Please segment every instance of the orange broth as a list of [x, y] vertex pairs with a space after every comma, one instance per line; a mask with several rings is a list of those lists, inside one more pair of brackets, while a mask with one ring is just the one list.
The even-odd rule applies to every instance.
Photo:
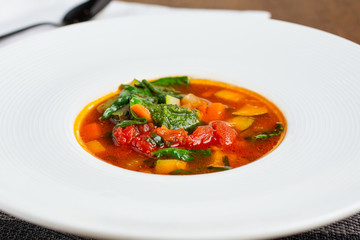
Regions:
[[[246, 119], [249, 118], [252, 123], [248, 128], [241, 130], [235, 128], [237, 135], [237, 143], [236, 147], [224, 147], [218, 144], [208, 147], [212, 151], [212, 156], [197, 156], [194, 160], [184, 163], [180, 162], [177, 166], [168, 168], [175, 171], [179, 165], [182, 170], [179, 174], [197, 174], [215, 172], [239, 167], [252, 162], [262, 157], [270, 152], [279, 145], [284, 137], [286, 130], [286, 120], [280, 110], [270, 101], [258, 94], [249, 90], [220, 82], [202, 79], [190, 79], [191, 85], [176, 87], [174, 89], [184, 94], [191, 93], [212, 103], [223, 103], [226, 107], [225, 112], [219, 120], [227, 122], [234, 118], [239, 116], [232, 114], [247, 104], [253, 106], [266, 109], [267, 113], [250, 116], [241, 116]], [[76, 137], [83, 148], [91, 154], [100, 159], [115, 166], [139, 172], [161, 174], [170, 174], [164, 170], [158, 170], [155, 159], [138, 152], [128, 145], [124, 145], [114, 144], [114, 140], [111, 134], [115, 124], [108, 119], [104, 120], [99, 120], [103, 113], [97, 110], [98, 106], [110, 98], [118, 95], [119, 91], [103, 97], [87, 105], [77, 117], [74, 128]], [[262, 133], [270, 133], [274, 132], [274, 128], [278, 122], [282, 123], [283, 130], [279, 135], [261, 139], [254, 140], [253, 136]], [[216, 93], [225, 89], [242, 96], [239, 100], [219, 98]], [[206, 126], [209, 123], [201, 123]], [[233, 121], [231, 126], [234, 126]]]

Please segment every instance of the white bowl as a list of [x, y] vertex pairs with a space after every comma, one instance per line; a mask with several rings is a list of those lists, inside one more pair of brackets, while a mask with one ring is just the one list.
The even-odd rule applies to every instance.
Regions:
[[[74, 25], [37, 36], [0, 50], [0, 134], [0, 208], [13, 215], [48, 228], [91, 237], [108, 238], [125, 237], [163, 239], [243, 239], [284, 236], [324, 225], [355, 213], [360, 209], [360, 160], [359, 122], [360, 86], [360, 46], [330, 34], [298, 25], [272, 20], [247, 19], [233, 14], [208, 14], [204, 13], [133, 17]], [[150, 79], [168, 75], [186, 75], [228, 82], [258, 92], [276, 104], [284, 112], [288, 125], [286, 136], [278, 148], [258, 161], [230, 171], [192, 176], [164, 176], [139, 173], [112, 166], [88, 154], [76, 141], [73, 130], [75, 117], [86, 104], [116, 89], [119, 84], [142, 78]]]

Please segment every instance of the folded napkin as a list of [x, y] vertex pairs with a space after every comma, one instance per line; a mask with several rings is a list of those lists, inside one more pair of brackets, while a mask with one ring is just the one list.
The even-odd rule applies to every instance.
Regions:
[[[85, 1], [83, 0], [13, 0], [9, 1], [2, 1], [0, 8], [0, 35], [4, 34], [23, 27], [37, 23], [44, 22], [49, 22], [60, 23], [63, 17], [68, 10]], [[96, 16], [93, 20], [102, 19], [107, 19], [125, 16], [148, 15], [168, 14], [174, 12], [229, 12], [241, 15], [242, 16], [251, 18], [253, 17], [267, 19], [271, 17], [270, 13], [265, 11], [248, 11], [226, 10], [216, 10], [194, 9], [176, 8], [154, 5], [116, 1], [112, 1], [105, 9]], [[56, 28], [56, 27], [44, 25], [39, 27], [28, 30], [0, 41], [0, 47], [4, 46], [38, 33], [52, 30]]]

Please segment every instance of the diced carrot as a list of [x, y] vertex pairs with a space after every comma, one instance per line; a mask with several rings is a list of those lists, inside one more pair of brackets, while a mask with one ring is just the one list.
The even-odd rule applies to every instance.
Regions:
[[226, 108], [225, 107], [222, 103], [212, 103], [207, 107], [206, 116], [205, 114], [204, 119], [207, 123], [208, 122], [215, 120], [220, 120], [224, 118]]
[[216, 91], [217, 90], [209, 90], [207, 91], [203, 92], [202, 91], [201, 96], [207, 98], [213, 95]]
[[187, 167], [187, 163], [181, 160], [173, 159], [165, 159], [163, 160], [157, 160], [155, 168], [155, 172], [161, 174], [167, 174], [175, 170], [180, 169], [185, 170]]
[[94, 123], [96, 122], [88, 124], [83, 127], [83, 135], [86, 136], [87, 140], [94, 140], [100, 138], [103, 134], [101, 127], [102, 126], [98, 123]]
[[199, 111], [199, 116], [200, 120], [205, 122], [205, 118], [208, 105], [207, 104], [203, 104], [201, 105], [197, 108]]
[[152, 122], [151, 114], [149, 110], [144, 106], [140, 104], [136, 104], [132, 106], [131, 109], [139, 118], [145, 118], [148, 122]]
[[201, 105], [197, 108], [197, 109], [204, 114], [206, 113], [208, 106], [207, 104], [203, 104]]
[[99, 141], [95, 140], [92, 140], [94, 141], [87, 142], [86, 145], [89, 150], [93, 153], [99, 153], [107, 150], [105, 148]]

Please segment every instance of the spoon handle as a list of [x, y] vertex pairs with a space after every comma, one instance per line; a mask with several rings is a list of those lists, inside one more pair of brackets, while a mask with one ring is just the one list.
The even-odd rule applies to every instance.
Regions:
[[49, 25], [57, 27], [62, 26], [59, 24], [48, 22], [42, 22], [44, 23], [39, 23], [27, 26], [16, 30], [5, 34], [4, 35], [0, 35], [0, 41], [15, 34], [25, 31], [29, 29], [44, 25]]
[[31, 25], [11, 32], [3, 35], [0, 35], [0, 41], [8, 37], [23, 31], [36, 27], [43, 25], [51, 25], [57, 27], [63, 26], [76, 23], [81, 22], [87, 21], [94, 17], [97, 14], [111, 2], [111, 0], [89, 0], [72, 9], [65, 15], [62, 21], [62, 24], [58, 24], [49, 22], [45, 22]]
[[89, 0], [77, 6], [68, 12], [64, 17], [62, 21], [62, 25], [67, 25], [82, 22], [87, 21], [94, 17], [97, 14], [111, 2], [111, 0]]

